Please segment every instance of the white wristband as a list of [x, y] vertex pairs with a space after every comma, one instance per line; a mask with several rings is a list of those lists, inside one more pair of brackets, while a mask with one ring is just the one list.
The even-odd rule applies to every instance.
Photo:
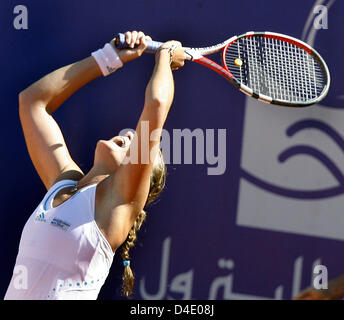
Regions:
[[114, 48], [108, 42], [103, 48], [96, 51], [92, 53], [93, 58], [95, 59], [104, 76], [106, 76], [114, 72], [119, 68], [120, 68], [124, 65], [123, 64], [119, 56]]

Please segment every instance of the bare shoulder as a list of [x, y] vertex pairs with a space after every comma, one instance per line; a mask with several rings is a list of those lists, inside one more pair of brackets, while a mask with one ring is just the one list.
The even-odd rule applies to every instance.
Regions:
[[111, 174], [109, 177], [100, 182], [97, 186], [95, 198], [95, 220], [99, 228], [110, 244], [113, 250], [115, 250], [124, 242], [127, 237], [128, 233], [134, 222], [132, 218], [134, 214], [135, 209], [133, 205], [125, 201], [116, 190], [114, 186], [114, 178]]

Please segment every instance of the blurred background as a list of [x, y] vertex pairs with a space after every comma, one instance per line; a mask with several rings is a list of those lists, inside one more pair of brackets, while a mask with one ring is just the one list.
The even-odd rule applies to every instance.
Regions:
[[[22, 229], [26, 221], [43, 197], [46, 191], [34, 169], [26, 149], [18, 114], [18, 93], [36, 80], [55, 69], [85, 57], [112, 39], [116, 33], [128, 30], [140, 30], [160, 41], [175, 39], [187, 46], [200, 47], [216, 44], [234, 35], [250, 31], [274, 31], [299, 38], [314, 46], [328, 64], [333, 81], [327, 97], [321, 104], [304, 109], [277, 108], [247, 98], [215, 73], [193, 63], [186, 63], [185, 67], [175, 73], [175, 99], [165, 127], [172, 136], [173, 129], [214, 129], [216, 153], [220, 147], [226, 156], [226, 171], [220, 175], [208, 175], [208, 168], [216, 166], [211, 164], [185, 164], [183, 158], [188, 151], [195, 157], [196, 145], [182, 154], [182, 164], [169, 163], [166, 189], [158, 201], [149, 208], [147, 220], [139, 234], [137, 245], [131, 252], [131, 264], [136, 276], [134, 299], [290, 299], [303, 288], [311, 284], [314, 266], [321, 263], [328, 268], [329, 279], [344, 273], [344, 260], [340, 258], [344, 248], [344, 87], [340, 77], [344, 72], [344, 44], [341, 33], [344, 19], [344, 2], [339, 0], [276, 0], [218, 0], [160, 1], [156, 0], [100, 1], [87, 0], [59, 1], [27, 0], [21, 3], [13, 0], [0, 3], [0, 30], [2, 42], [0, 87], [2, 116], [1, 133], [1, 232], [0, 295], [4, 296], [12, 274]], [[152, 73], [154, 56], [145, 55], [106, 78], [100, 78], [78, 91], [54, 115], [61, 127], [73, 158], [86, 173], [90, 169], [97, 140], [110, 138], [125, 128], [134, 128], [143, 106], [145, 87]], [[119, 252], [115, 257], [111, 272], [98, 299], [121, 299], [120, 288], [123, 269]], [[28, 11], [28, 29], [16, 30], [13, 24], [15, 5], [24, 4]], [[226, 142], [217, 146], [218, 129], [226, 129]], [[302, 153], [297, 151], [300, 145], [305, 147]], [[282, 159], [283, 152], [288, 152], [289, 157]]]

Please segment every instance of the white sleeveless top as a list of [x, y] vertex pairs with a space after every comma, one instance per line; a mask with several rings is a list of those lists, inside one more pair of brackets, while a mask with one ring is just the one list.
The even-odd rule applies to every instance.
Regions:
[[21, 237], [19, 248], [13, 275], [5, 296], [5, 300], [19, 300], [23, 299], [36, 300], [41, 299], [46, 300], [71, 299], [95, 300], [108, 275], [113, 260], [114, 254], [110, 245], [99, 229], [94, 219], [95, 205], [95, 196], [96, 184], [83, 188], [66, 201], [55, 208], [51, 207], [53, 200], [58, 191], [68, 186], [73, 186], [78, 182], [71, 180], [63, 180], [53, 185], [49, 190], [42, 201], [25, 224]]

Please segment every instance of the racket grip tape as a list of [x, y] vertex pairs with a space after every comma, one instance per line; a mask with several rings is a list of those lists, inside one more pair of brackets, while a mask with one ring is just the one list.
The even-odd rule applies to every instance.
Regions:
[[[129, 48], [129, 47], [125, 40], [125, 35], [122, 33], [118, 33], [116, 37], [115, 44], [115, 46], [119, 49]], [[154, 41], [146, 41], [147, 45], [147, 47], [145, 51], [147, 53], [155, 53], [162, 44], [162, 42]]]

